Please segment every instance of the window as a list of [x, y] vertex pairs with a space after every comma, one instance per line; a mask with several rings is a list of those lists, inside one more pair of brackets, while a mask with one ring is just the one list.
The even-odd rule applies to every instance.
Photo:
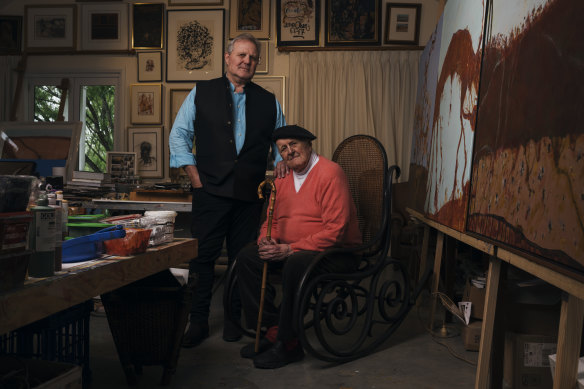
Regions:
[[80, 142], [79, 165], [73, 170], [80, 170], [100, 172], [107, 172], [106, 152], [115, 150], [121, 139], [120, 128], [120, 116], [118, 112], [120, 97], [120, 75], [109, 75], [101, 77], [94, 75], [65, 75], [61, 77], [29, 76], [29, 108], [28, 116], [29, 120], [51, 122], [57, 121], [60, 114], [63, 121], [80, 121], [84, 124]]

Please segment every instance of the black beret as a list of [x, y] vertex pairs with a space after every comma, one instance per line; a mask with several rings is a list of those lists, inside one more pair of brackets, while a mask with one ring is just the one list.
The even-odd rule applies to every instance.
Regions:
[[279, 128], [274, 131], [272, 137], [273, 141], [280, 139], [304, 139], [313, 140], [317, 138], [312, 133], [305, 129], [299, 126], [295, 125], [288, 125]]

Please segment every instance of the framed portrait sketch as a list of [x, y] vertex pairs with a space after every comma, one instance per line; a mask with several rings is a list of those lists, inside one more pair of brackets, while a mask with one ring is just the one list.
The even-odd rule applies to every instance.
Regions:
[[121, 182], [132, 182], [137, 174], [137, 156], [135, 152], [107, 152], [107, 171], [110, 175], [112, 183]]
[[128, 36], [129, 32], [128, 27], [128, 4], [88, 4], [81, 6], [81, 18], [82, 22], [81, 27], [81, 50], [128, 50]]
[[138, 82], [147, 82], [162, 81], [162, 52], [158, 51], [159, 52], [139, 52], [137, 56], [138, 68]]
[[325, 46], [369, 46], [380, 45], [381, 25], [381, 0], [356, 0], [347, 5], [345, 1], [337, 0], [326, 0], [325, 15]]
[[132, 49], [159, 49], [163, 48], [163, 34], [164, 12], [165, 7], [163, 3], [134, 3], [132, 6]]
[[76, 38], [77, 22], [76, 5], [43, 6], [31, 5], [25, 6], [25, 47], [27, 51], [68, 50], [74, 50], [76, 47]]
[[318, 46], [319, 42], [320, 0], [315, 0], [311, 1], [305, 0], [277, 0], [276, 5], [277, 46]]
[[269, 71], [269, 42], [267, 41], [259, 41], [260, 43], [260, 61], [257, 66], [256, 69], [256, 74], [267, 74]]
[[22, 46], [22, 23], [23, 17], [21, 16], [0, 15], [0, 54], [7, 54], [20, 53]]
[[166, 78], [166, 82], [181, 82], [213, 79], [221, 76], [223, 72], [224, 28], [224, 9], [207, 9], [203, 10], [167, 10]]
[[286, 91], [285, 76], [259, 76], [253, 78], [253, 82], [259, 85], [268, 91], [274, 93], [280, 104], [285, 115], [286, 107]]
[[229, 38], [232, 39], [242, 33], [250, 33], [258, 39], [270, 39], [270, 5], [271, 1], [253, 0], [231, 0], [230, 5], [230, 19]]
[[161, 124], [162, 90], [161, 84], [133, 84], [131, 87], [131, 124]]
[[422, 4], [387, 3], [385, 28], [384, 41], [385, 44], [392, 44], [415, 45], [419, 45], [419, 39], [421, 12]]
[[175, 89], [170, 89], [170, 108], [171, 120], [170, 125], [172, 126], [177, 115], [185, 99], [192, 89], [180, 88]]
[[138, 128], [128, 128], [128, 148], [137, 155], [137, 176], [149, 178], [159, 178], [163, 177], [163, 162], [164, 158], [163, 151], [163, 127], [149, 127], [147, 128], [142, 127]]

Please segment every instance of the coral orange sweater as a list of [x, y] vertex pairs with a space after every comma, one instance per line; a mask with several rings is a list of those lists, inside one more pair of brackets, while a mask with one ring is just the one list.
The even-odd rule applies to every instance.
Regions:
[[[277, 242], [289, 244], [293, 251], [305, 250], [314, 251], [321, 251], [333, 247], [347, 247], [361, 244], [361, 235], [359, 230], [355, 207], [349, 191], [347, 179], [342, 169], [338, 164], [319, 156], [319, 161], [312, 169], [298, 192], [294, 188], [293, 174], [289, 174], [284, 178], [275, 180], [276, 194], [271, 233], [271, 238]], [[262, 226], [260, 233], [260, 239], [267, 234], [267, 219]]]

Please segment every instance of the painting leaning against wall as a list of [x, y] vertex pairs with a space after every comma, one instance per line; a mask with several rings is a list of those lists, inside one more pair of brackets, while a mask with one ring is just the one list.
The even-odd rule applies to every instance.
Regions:
[[584, 84], [582, 80], [582, 64], [584, 60], [584, 41], [578, 31], [584, 23], [584, 3], [580, 0], [535, 0], [527, 2], [509, 2], [502, 0], [493, 0], [493, 13], [484, 56], [478, 114], [477, 130], [473, 160], [472, 182], [467, 226], [469, 230], [516, 248], [573, 268], [584, 270], [584, 110], [580, 109], [584, 96]]

